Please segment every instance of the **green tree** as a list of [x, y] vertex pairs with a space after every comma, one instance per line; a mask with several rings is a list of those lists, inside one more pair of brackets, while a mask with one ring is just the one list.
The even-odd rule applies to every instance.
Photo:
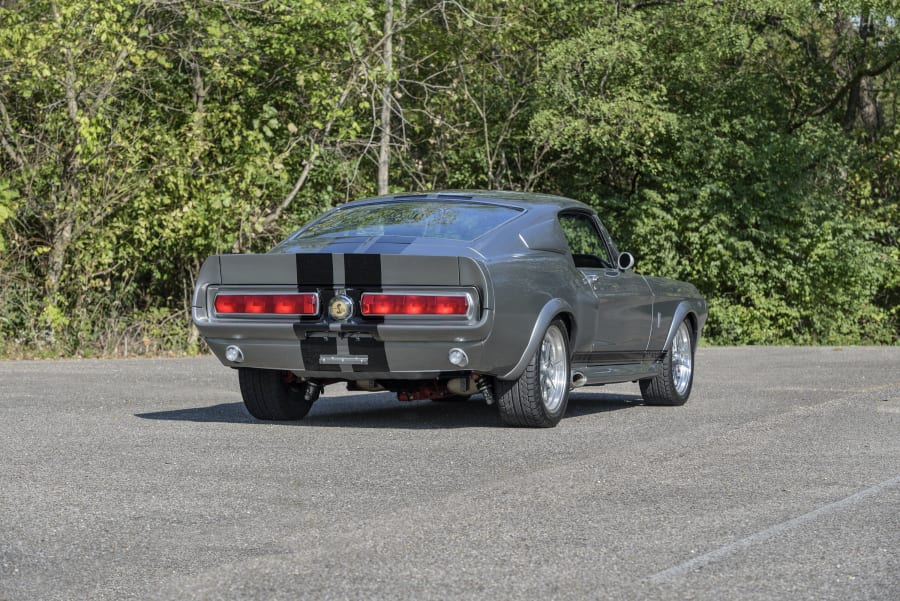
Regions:
[[[294, 8], [277, 3], [239, 5], [211, 1], [181, 2], [59, 0], [31, 2], [0, 10], [0, 121], [4, 215], [16, 197], [11, 256], [4, 259], [4, 272], [18, 274], [3, 299], [8, 306], [27, 306], [10, 325], [17, 337], [78, 347], [117, 315], [170, 310], [187, 302], [193, 273], [204, 255], [221, 250], [248, 248], [280, 234], [282, 215], [296, 222], [315, 213], [333, 198], [327, 191], [338, 179], [330, 176], [316, 189], [308, 189], [316, 167], [359, 129], [349, 106], [357, 73], [353, 53], [361, 53], [372, 11], [364, 2], [305, 3]], [[123, 333], [114, 331], [105, 337], [113, 346]]]
[[[864, 33], [848, 14], [799, 3], [693, 3], [688, 8], [663, 3], [611, 13], [599, 24], [550, 48], [542, 74], [543, 109], [532, 120], [533, 136], [574, 158], [556, 173], [558, 190], [594, 203], [628, 247], [640, 256], [644, 269], [694, 281], [712, 300], [708, 333], [713, 341], [732, 343], [838, 343], [863, 339], [886, 342], [896, 338], [897, 329], [878, 300], [893, 267], [865, 221], [854, 218], [847, 196], [847, 158], [857, 150], [846, 115], [853, 110], [852, 82], [889, 71], [896, 62], [896, 30], [888, 26], [881, 46], [857, 58], [850, 49]], [[832, 55], [846, 52], [852, 60], [879, 66], [843, 68]]]
[[900, 319], [898, 65], [897, 1], [728, 0], [721, 2], [508, 1], [308, 0], [237, 2], [214, 0], [0, 0], [0, 353], [25, 348], [62, 352], [136, 352], [191, 348], [188, 298], [199, 263], [211, 252], [259, 251], [326, 208], [382, 189], [501, 188], [565, 193], [594, 204], [625, 247], [639, 255], [642, 269], [695, 281], [711, 299], [710, 338], [717, 342], [897, 342]]

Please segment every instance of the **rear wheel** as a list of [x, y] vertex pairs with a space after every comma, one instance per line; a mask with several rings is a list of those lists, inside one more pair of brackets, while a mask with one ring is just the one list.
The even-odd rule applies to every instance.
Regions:
[[314, 401], [305, 399], [307, 385], [297, 380], [292, 372], [247, 368], [239, 368], [239, 380], [242, 397], [248, 412], [254, 417], [261, 420], [274, 420], [278, 421], [302, 419], [310, 410]]
[[682, 405], [687, 401], [692, 387], [693, 373], [693, 334], [689, 323], [686, 318], [680, 324], [663, 361], [661, 373], [652, 379], [639, 380], [640, 388], [643, 399], [649, 405], [666, 405], [673, 406]]
[[540, 345], [521, 376], [515, 381], [496, 380], [494, 385], [495, 395], [502, 420], [508, 425], [532, 427], [553, 427], [559, 422], [566, 410], [569, 395], [570, 363], [568, 337], [566, 328], [562, 320], [556, 319], [548, 327]]

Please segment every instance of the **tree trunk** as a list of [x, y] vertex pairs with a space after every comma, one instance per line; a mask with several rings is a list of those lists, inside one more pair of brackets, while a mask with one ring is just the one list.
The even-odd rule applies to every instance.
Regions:
[[[62, 277], [65, 269], [66, 258], [73, 239], [77, 208], [81, 197], [79, 178], [81, 169], [79, 125], [80, 106], [79, 108], [75, 64], [71, 49], [65, 48], [63, 52], [66, 70], [63, 83], [67, 113], [72, 126], [73, 136], [70, 142], [71, 147], [63, 151], [60, 196], [53, 196], [53, 225], [51, 234], [48, 269], [46, 278], [44, 306], [48, 308], [57, 304]], [[52, 8], [54, 20], [60, 21], [58, 10], [54, 2]]]
[[[860, 76], [853, 79], [849, 88], [843, 126], [848, 131], [860, 125], [872, 135], [883, 125], [882, 120], [883, 115], [877, 100], [877, 93], [870, 77]], [[863, 47], [862, 56], [865, 56], [865, 50], [874, 32], [875, 25], [868, 9], [864, 9], [860, 18], [858, 29], [859, 38]], [[860, 65], [861, 70], [866, 66]]]
[[66, 257], [73, 238], [74, 218], [72, 212], [65, 212], [57, 222], [52, 233], [52, 237], [48, 259], [48, 267], [45, 290], [45, 305], [53, 305], [57, 303], [61, 280], [65, 267]]
[[393, 0], [386, 0], [386, 8], [384, 24], [384, 42], [382, 55], [384, 67], [384, 80], [381, 96], [380, 142], [379, 149], [377, 179], [377, 194], [382, 195], [388, 194], [389, 184], [391, 125], [392, 85], [393, 69]]

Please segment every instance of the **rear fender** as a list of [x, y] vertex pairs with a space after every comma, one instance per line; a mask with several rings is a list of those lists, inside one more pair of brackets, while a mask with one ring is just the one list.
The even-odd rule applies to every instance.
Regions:
[[196, 284], [192, 299], [192, 317], [195, 322], [204, 322], [208, 320], [208, 313], [205, 300], [207, 295], [207, 290], [210, 285], [217, 285], [221, 283], [221, 274], [219, 256], [211, 256], [205, 260], [201, 268], [197, 277]]
[[530, 360], [536, 353], [543, 339], [545, 332], [553, 320], [562, 313], [575, 313], [569, 303], [556, 297], [548, 302], [539, 313], [534, 325], [527, 345], [517, 364], [507, 373], [498, 377], [502, 380], [514, 380], [520, 377], [525, 370]]

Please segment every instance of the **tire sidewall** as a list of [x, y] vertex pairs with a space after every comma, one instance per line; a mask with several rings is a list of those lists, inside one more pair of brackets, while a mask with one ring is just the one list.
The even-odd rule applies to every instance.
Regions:
[[[679, 327], [683, 324], [687, 326], [691, 360], [691, 372], [687, 387], [683, 394], [679, 394], [675, 385], [674, 374], [674, 361], [671, 349], [666, 358], [666, 376], [673, 395], [677, 399], [680, 404], [684, 404], [689, 397], [692, 390], [695, 372], [695, 362], [694, 357], [695, 353], [694, 334], [689, 322], [683, 319]], [[672, 347], [674, 348], [675, 341], [673, 338]]]
[[261, 420], [289, 421], [302, 419], [310, 410], [313, 401], [304, 400], [304, 386], [294, 386], [285, 381], [284, 372], [273, 370], [250, 368], [239, 368], [239, 382], [244, 403], [249, 413], [254, 417]]
[[[535, 386], [540, 396], [540, 405], [543, 412], [547, 419], [557, 422], [562, 418], [566, 411], [569, 398], [570, 389], [568, 380], [571, 372], [571, 361], [569, 341], [567, 328], [561, 319], [556, 318], [549, 325], [542, 338], [542, 344], [539, 346], [531, 360], [535, 366], [535, 375], [536, 379]], [[555, 411], [551, 411], [547, 406], [546, 401], [543, 397], [543, 393], [540, 383], [540, 362], [541, 348], [544, 339], [552, 328], [557, 328], [563, 341], [564, 349], [566, 381], [563, 387], [563, 397]]]

